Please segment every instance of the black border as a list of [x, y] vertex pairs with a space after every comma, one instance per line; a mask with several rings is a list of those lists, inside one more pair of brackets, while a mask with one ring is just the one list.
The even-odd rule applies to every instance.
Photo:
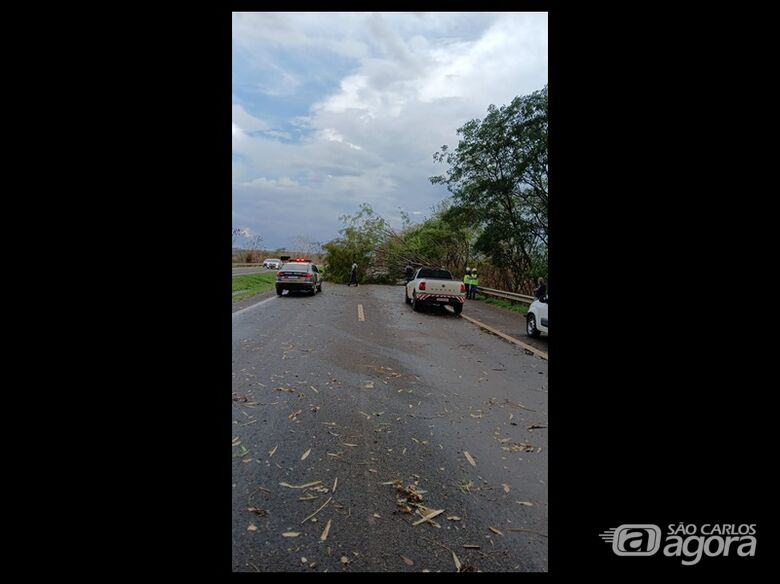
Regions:
[[[550, 280], [554, 286], [556, 333], [550, 340], [550, 573], [580, 575], [584, 570], [626, 573], [672, 571], [682, 567], [666, 558], [616, 558], [597, 534], [623, 523], [757, 523], [759, 532], [758, 556], [752, 559], [715, 558], [682, 572], [749, 572], [772, 552], [767, 500], [760, 498], [762, 484], [770, 486], [772, 410], [768, 408], [774, 377], [762, 378], [761, 365], [775, 361], [747, 318], [735, 336], [729, 325], [734, 298], [712, 293], [726, 289], [749, 299], [754, 277], [763, 280], [764, 251], [772, 248], [772, 220], [749, 194], [767, 192], [758, 180], [752, 130], [762, 131], [755, 116], [746, 123], [743, 112], [757, 104], [752, 96], [724, 90], [719, 72], [737, 41], [718, 51], [719, 27], [705, 28], [697, 17], [643, 9], [634, 13], [555, 8], [549, 11], [550, 174], [551, 184]], [[72, 154], [82, 166], [84, 153], [94, 154], [97, 177], [92, 179], [97, 220], [114, 229], [98, 255], [101, 262], [123, 262], [121, 272], [111, 267], [101, 289], [123, 291], [96, 310], [97, 327], [73, 356], [96, 385], [87, 399], [95, 408], [83, 444], [90, 457], [84, 494], [84, 508], [95, 508], [97, 523], [86, 528], [88, 562], [163, 572], [218, 575], [230, 571], [230, 514], [226, 455], [227, 401], [223, 401], [230, 357], [226, 261], [227, 227], [231, 217], [229, 149], [230, 11], [226, 7], [101, 16], [93, 27], [112, 25], [111, 32], [77, 46], [92, 57], [93, 84], [84, 97], [90, 107], [72, 115], [101, 115], [98, 126]], [[108, 148], [95, 141], [102, 128], [120, 136]], [[172, 279], [169, 257], [190, 267]], [[187, 294], [177, 293], [175, 279], [187, 279]]]

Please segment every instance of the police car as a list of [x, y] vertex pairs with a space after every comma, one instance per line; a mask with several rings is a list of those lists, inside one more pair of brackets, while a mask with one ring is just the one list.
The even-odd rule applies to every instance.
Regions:
[[288, 261], [282, 265], [276, 275], [276, 289], [277, 295], [281, 296], [286, 289], [288, 292], [295, 291], [302, 291], [307, 292], [313, 296], [322, 291], [322, 275], [316, 265], [314, 265], [310, 259], [300, 258], [295, 258]]

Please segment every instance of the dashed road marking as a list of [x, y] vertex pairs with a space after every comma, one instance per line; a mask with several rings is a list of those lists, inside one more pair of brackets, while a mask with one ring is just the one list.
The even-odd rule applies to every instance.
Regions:
[[357, 306], [357, 310], [358, 320], [361, 321], [365, 321], [364, 309], [362, 304], [358, 304]]

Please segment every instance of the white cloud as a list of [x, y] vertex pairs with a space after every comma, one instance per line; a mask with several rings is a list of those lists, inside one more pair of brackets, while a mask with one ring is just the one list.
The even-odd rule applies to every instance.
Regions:
[[232, 112], [233, 134], [242, 131], [259, 131], [266, 130], [269, 128], [268, 124], [252, 115], [248, 113], [242, 105], [233, 103]]
[[265, 177], [259, 177], [249, 181], [240, 184], [244, 186], [277, 189], [285, 189], [300, 186], [297, 182], [287, 177], [282, 177], [278, 179], [269, 179]]
[[265, 132], [265, 134], [269, 136], [283, 138], [288, 140], [292, 139], [292, 135], [288, 132], [279, 131], [275, 130], [270, 130]]
[[[233, 15], [234, 45], [243, 57], [254, 56], [266, 77], [252, 81], [262, 86], [284, 79], [289, 72], [289, 91], [303, 91], [307, 79], [299, 79], [278, 60], [281, 53], [287, 63], [311, 55], [333, 54], [349, 60], [351, 67], [330, 92], [312, 97], [308, 114], [287, 119], [288, 127], [300, 128], [304, 139], [273, 127], [247, 112], [247, 108], [263, 117], [246, 96], [233, 106], [233, 149], [241, 160], [233, 163], [234, 207], [247, 218], [267, 206], [282, 188], [310, 213], [317, 212], [309, 227], [313, 238], [325, 240], [335, 237], [339, 214], [353, 213], [364, 200], [389, 217], [399, 208], [428, 208], [447, 196], [444, 188], [431, 185], [427, 178], [445, 169], [433, 163], [432, 156], [442, 144], [457, 145], [456, 129], [472, 118], [484, 118], [488, 105], [506, 105], [513, 97], [537, 90], [547, 83], [547, 18], [545, 14], [505, 13], [405, 13], [371, 14], [266, 13]], [[234, 79], [236, 85], [247, 81]]]

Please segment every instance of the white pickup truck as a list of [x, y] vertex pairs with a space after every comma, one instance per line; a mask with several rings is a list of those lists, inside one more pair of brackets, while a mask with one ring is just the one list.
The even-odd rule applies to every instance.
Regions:
[[451, 273], [447, 270], [423, 267], [418, 269], [411, 281], [407, 282], [405, 289], [405, 302], [412, 305], [413, 310], [418, 311], [422, 304], [441, 305], [451, 305], [456, 315], [462, 312], [466, 292], [464, 283], [452, 279]]

